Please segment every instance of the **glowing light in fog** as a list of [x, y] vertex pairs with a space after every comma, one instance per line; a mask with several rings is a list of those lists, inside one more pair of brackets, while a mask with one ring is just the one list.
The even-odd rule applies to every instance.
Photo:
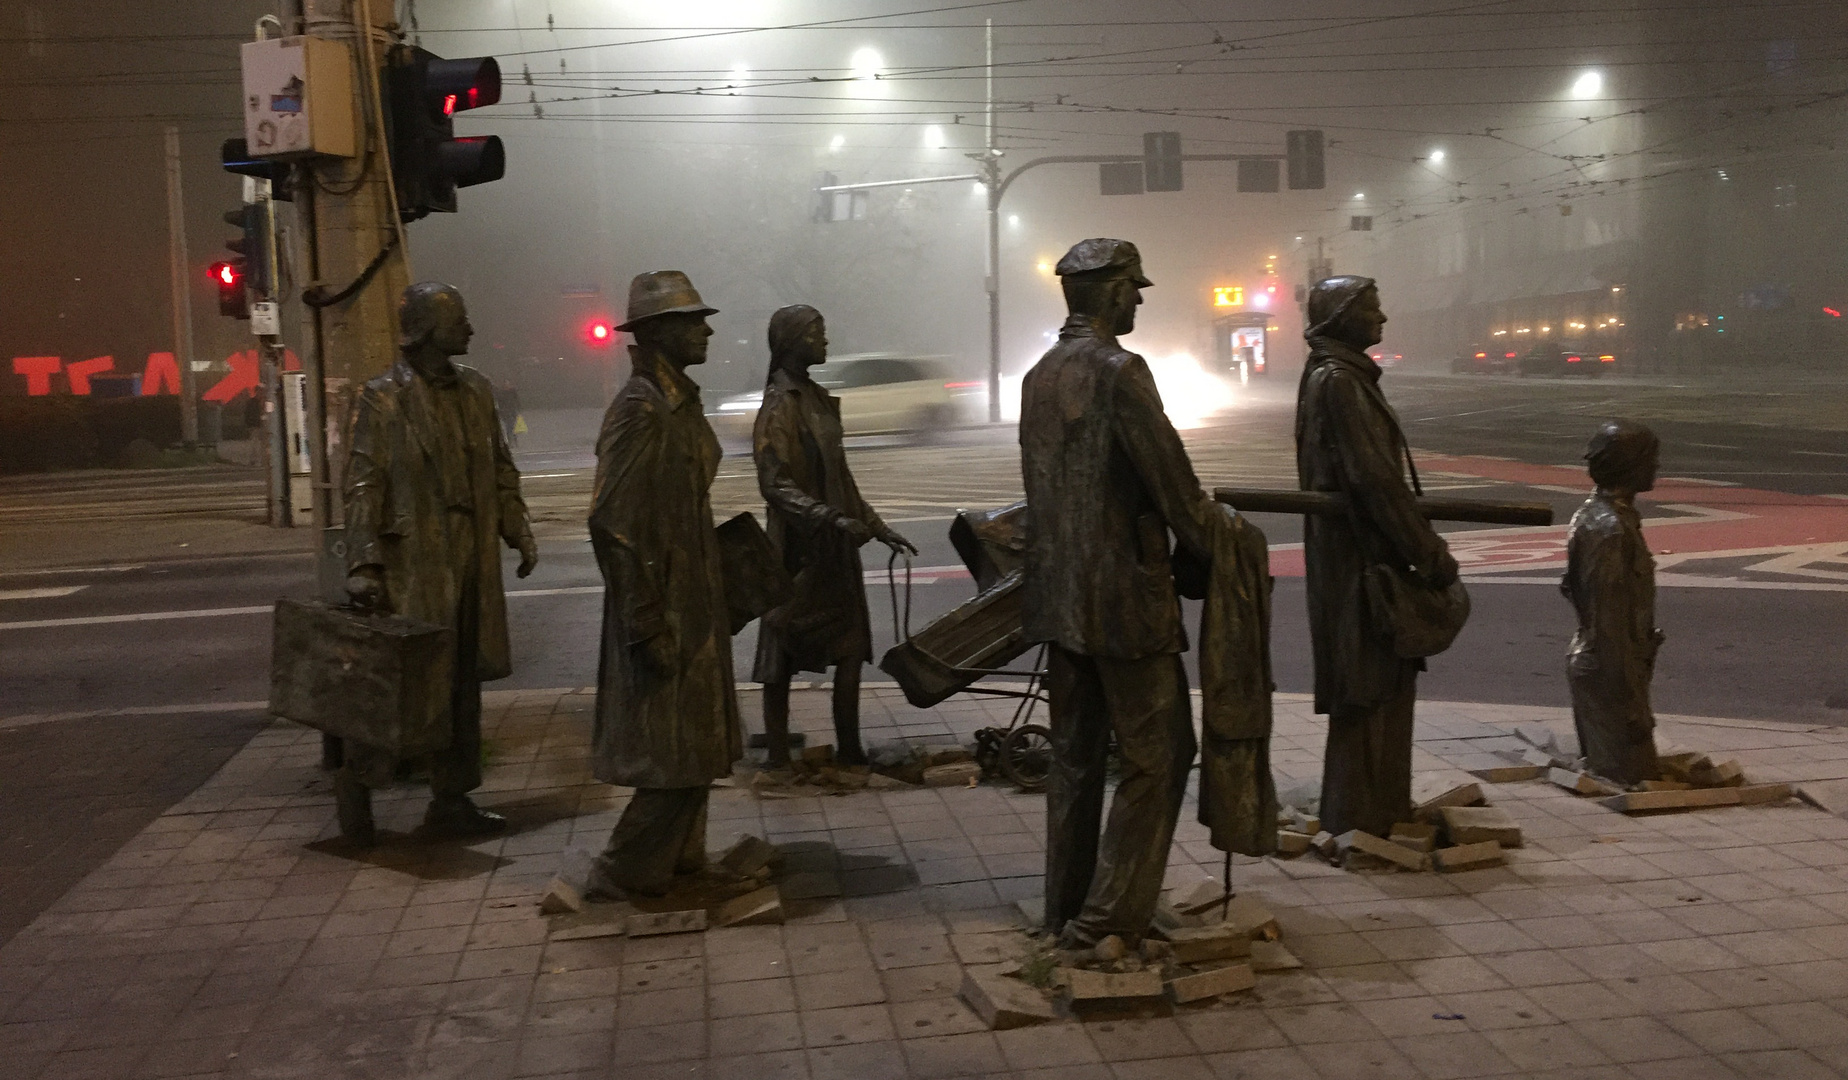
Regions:
[[925, 128], [924, 141], [925, 148], [934, 150], [943, 148], [947, 145], [943, 127], [932, 125]]
[[1364, 200], [1365, 196], [1364, 192], [1358, 192], [1352, 197], [1356, 200]]
[[749, 80], [750, 70], [744, 63], [736, 63], [730, 71], [729, 76], [732, 85], [735, 86]]
[[1212, 417], [1232, 407], [1235, 399], [1231, 384], [1226, 380], [1205, 370], [1193, 356], [1187, 353], [1177, 353], [1164, 357], [1150, 356], [1147, 361], [1156, 382], [1166, 413], [1177, 429], [1189, 429], [1201, 427]]
[[1587, 71], [1579, 76], [1572, 85], [1571, 93], [1574, 98], [1581, 99], [1595, 98], [1603, 91], [1603, 82], [1601, 73], [1594, 71]]
[[839, 152], [844, 146], [846, 141], [844, 135], [836, 134], [831, 139], [829, 145], [829, 150]]
[[881, 74], [884, 64], [881, 54], [872, 48], [863, 48], [854, 52], [850, 62], [853, 76], [858, 79], [875, 79]]
[[1440, 149], [1433, 149], [1428, 156], [1428, 160], [1433, 164], [1441, 164], [1445, 159], [1446, 155], [1444, 150]]
[[1009, 215], [1008, 220], [1009, 227], [1018, 227], [1020, 224], [1020, 217], [1017, 215]]

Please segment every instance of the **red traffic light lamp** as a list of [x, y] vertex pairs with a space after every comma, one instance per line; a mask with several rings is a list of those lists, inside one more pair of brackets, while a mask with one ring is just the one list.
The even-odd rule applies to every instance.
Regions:
[[588, 344], [598, 347], [606, 347], [612, 343], [615, 337], [615, 332], [610, 322], [604, 319], [595, 319], [584, 327], [584, 335]]
[[211, 264], [210, 273], [217, 290], [220, 315], [227, 317], [243, 319], [250, 317], [245, 285], [245, 263], [241, 258]]

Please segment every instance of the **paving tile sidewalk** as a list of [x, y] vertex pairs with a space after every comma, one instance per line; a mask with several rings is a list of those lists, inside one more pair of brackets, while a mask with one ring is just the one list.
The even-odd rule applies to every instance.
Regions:
[[[961, 977], [950, 935], [1014, 925], [1013, 901], [1040, 893], [1045, 800], [996, 786], [761, 800], [736, 787], [714, 791], [710, 840], [715, 848], [748, 831], [792, 847], [805, 868], [833, 872], [846, 896], [797, 904], [788, 924], [654, 938], [551, 941], [534, 903], [566, 846], [600, 846], [627, 794], [587, 780], [588, 691], [489, 693], [490, 766], [481, 799], [514, 820], [510, 834], [468, 847], [410, 840], [426, 795], [412, 786], [381, 794], [377, 811], [388, 842], [357, 859], [337, 843], [317, 734], [278, 722], [0, 949], [0, 1076], [24, 1078], [315, 1077], [919, 1078], [978, 1076], [1140, 1078], [1571, 1076], [1577, 1079], [1848, 1076], [1848, 822], [1798, 803], [1627, 819], [1540, 782], [1488, 787], [1528, 838], [1507, 867], [1456, 874], [1348, 874], [1311, 860], [1237, 860], [1235, 881], [1274, 910], [1305, 970], [1261, 976], [1256, 996], [1161, 1019], [988, 1031], [954, 995]], [[1739, 758], [1753, 781], [1848, 777], [1848, 731], [1759, 722], [1665, 718], [1662, 739]], [[1570, 728], [1563, 710], [1421, 702], [1417, 769], [1469, 768], [1523, 722]], [[960, 737], [1007, 718], [1008, 702], [961, 698], [928, 713], [910, 709], [893, 688], [868, 688], [863, 713], [869, 739]], [[1284, 779], [1317, 775], [1324, 728], [1302, 697], [1280, 696], [1272, 760]], [[1190, 801], [1169, 865], [1175, 883], [1219, 867]], [[796, 725], [825, 738], [826, 693], [797, 694]]]

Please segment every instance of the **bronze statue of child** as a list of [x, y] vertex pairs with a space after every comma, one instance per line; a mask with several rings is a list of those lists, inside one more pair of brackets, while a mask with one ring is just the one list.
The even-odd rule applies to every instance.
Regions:
[[1654, 719], [1649, 696], [1656, 654], [1665, 636], [1655, 624], [1654, 562], [1643, 537], [1634, 497], [1654, 486], [1659, 459], [1659, 440], [1649, 428], [1629, 421], [1613, 420], [1604, 422], [1591, 439], [1585, 458], [1597, 489], [1575, 513], [1569, 526], [1568, 565], [1559, 587], [1578, 613], [1578, 628], [1571, 643], [1567, 666], [1576, 730], [1590, 773], [1626, 786], [1659, 777], [1659, 766], [1653, 739]]

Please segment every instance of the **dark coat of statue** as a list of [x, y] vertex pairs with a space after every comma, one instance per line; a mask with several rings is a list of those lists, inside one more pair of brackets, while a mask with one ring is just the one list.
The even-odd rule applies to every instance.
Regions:
[[1369, 605], [1363, 577], [1369, 564], [1392, 564], [1415, 569], [1429, 586], [1442, 589], [1456, 579], [1457, 567], [1444, 542], [1417, 509], [1406, 472], [1406, 447], [1397, 419], [1378, 388], [1381, 370], [1363, 350], [1378, 342], [1385, 319], [1371, 278], [1341, 277], [1318, 283], [1309, 301], [1309, 356], [1300, 385], [1295, 429], [1299, 480], [1303, 490], [1347, 493], [1352, 514], [1306, 517], [1304, 543], [1308, 608], [1313, 653], [1315, 710], [1331, 717], [1320, 810], [1323, 827], [1337, 833], [1356, 828], [1383, 836], [1410, 812], [1412, 719], [1416, 675], [1424, 661], [1399, 658]]
[[[507, 677], [512, 669], [499, 549], [501, 542], [517, 549], [531, 537], [517, 472], [501, 430], [489, 381], [473, 368], [456, 365], [453, 387], [434, 387], [401, 358], [383, 375], [369, 382], [357, 397], [346, 472], [346, 544], [349, 568], [379, 567], [393, 613], [440, 625], [455, 625], [463, 587], [458, 561], [477, 568], [479, 579], [475, 594], [479, 678], [485, 681]], [[447, 512], [458, 504], [469, 509], [465, 516]]]
[[897, 551], [917, 550], [886, 524], [860, 494], [846, 458], [839, 401], [809, 376], [810, 367], [825, 362], [827, 341], [822, 314], [808, 305], [791, 305], [773, 314], [768, 333], [772, 361], [753, 435], [753, 449], [760, 489], [767, 505], [767, 532], [795, 583], [792, 599], [761, 617], [753, 679], [765, 685], [765, 718], [770, 763], [774, 768], [788, 762], [787, 707], [788, 684], [794, 671], [824, 672], [835, 666], [834, 714], [837, 758], [852, 765], [865, 763], [857, 725], [861, 666], [873, 656], [860, 547], [875, 538]]
[[1601, 426], [1586, 455], [1597, 490], [1572, 517], [1569, 530], [1568, 565], [1560, 587], [1577, 612], [1578, 626], [1570, 647], [1567, 669], [1577, 732], [1590, 772], [1626, 786], [1659, 777], [1650, 689], [1656, 655], [1664, 636], [1655, 624], [1654, 561], [1642, 534], [1634, 496], [1653, 487], [1659, 452], [1657, 438], [1645, 426], [1613, 420]]
[[[1212, 560], [1207, 501], [1144, 361], [1116, 340], [1133, 329], [1140, 288], [1148, 285], [1133, 244], [1099, 238], [1077, 244], [1058, 264], [1070, 313], [1057, 342], [1024, 378], [1019, 435], [1029, 523], [1024, 566], [1024, 627], [1029, 640], [1050, 643], [1047, 685], [1054, 760], [1048, 779], [1048, 838], [1045, 925], [1071, 947], [1093, 943], [1109, 933], [1138, 939], [1150, 929], [1196, 744], [1186, 677], [1180, 657], [1187, 645], [1171, 563], [1171, 534], [1203, 563]], [[1100, 840], [1109, 742], [1113, 733], [1123, 769]]]
[[[407, 288], [400, 310], [403, 355], [385, 374], [367, 383], [354, 402], [344, 489], [348, 590], [355, 604], [451, 628], [458, 652], [450, 707], [451, 743], [430, 760], [433, 801], [425, 826], [467, 836], [503, 826], [501, 817], [475, 807], [465, 794], [480, 785], [480, 681], [506, 677], [512, 670], [499, 549], [501, 542], [522, 552], [519, 576], [529, 575], [537, 560], [536, 545], [488, 380], [472, 368], [453, 364], [449, 358], [466, 352], [472, 331], [458, 290], [430, 281]], [[366, 747], [349, 744], [336, 786], [344, 835], [366, 843], [374, 836], [368, 787], [390, 781], [391, 762]]]
[[673, 366], [640, 353], [631, 378], [607, 410], [597, 445], [598, 465], [589, 524], [593, 545], [606, 583], [598, 698], [591, 762], [597, 779], [630, 787], [669, 788], [700, 786], [727, 775], [742, 752], [742, 731], [735, 697], [729, 623], [709, 494], [721, 457], [720, 445], [704, 415], [698, 386]]

